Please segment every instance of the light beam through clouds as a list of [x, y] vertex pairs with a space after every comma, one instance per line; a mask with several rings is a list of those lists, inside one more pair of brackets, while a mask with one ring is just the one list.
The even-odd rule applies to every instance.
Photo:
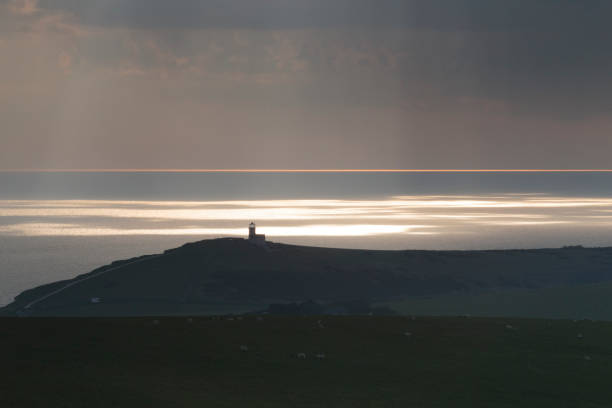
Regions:
[[612, 132], [610, 71], [612, 64], [610, 16], [612, 5], [609, 1], [437, 0], [316, 0], [302, 1], [236, 0], [94, 0], [0, 0], [0, 122], [3, 126], [0, 167], [4, 169], [98, 169], [299, 168], [507, 168], [582, 169], [611, 167]]

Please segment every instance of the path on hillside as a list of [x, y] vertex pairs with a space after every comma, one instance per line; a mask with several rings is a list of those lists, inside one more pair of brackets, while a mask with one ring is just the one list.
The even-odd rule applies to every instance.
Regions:
[[133, 261], [114, 267], [101, 271], [97, 273], [69, 283], [64, 286], [30, 302], [23, 307], [26, 311], [36, 304], [69, 288], [73, 286], [83, 282], [100, 276], [109, 272], [117, 270], [130, 265], [146, 261], [164, 256], [165, 254], [159, 254], [155, 255], [152, 255], [145, 258]]

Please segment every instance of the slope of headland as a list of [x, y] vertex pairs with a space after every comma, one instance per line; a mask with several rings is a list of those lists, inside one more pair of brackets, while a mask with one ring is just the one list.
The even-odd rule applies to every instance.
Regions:
[[[303, 302], [309, 300], [325, 303], [357, 300], [394, 305], [426, 299], [456, 299], [458, 295], [471, 297], [503, 292], [582, 288], [607, 288], [612, 281], [612, 248], [592, 248], [572, 247], [556, 249], [464, 251], [424, 251], [416, 250], [394, 251], [340, 249], [288, 245], [269, 242], [265, 246], [255, 245], [246, 239], [224, 238], [193, 242], [165, 252], [112, 263], [70, 280], [57, 282], [27, 290], [16, 297], [15, 301], [1, 310], [2, 314], [34, 316], [118, 316], [240, 313], [264, 309], [272, 303]], [[462, 314], [442, 307], [442, 314]], [[405, 307], [398, 307], [401, 312], [411, 312]], [[510, 310], [505, 315], [522, 315]], [[422, 307], [418, 311], [426, 314]]]

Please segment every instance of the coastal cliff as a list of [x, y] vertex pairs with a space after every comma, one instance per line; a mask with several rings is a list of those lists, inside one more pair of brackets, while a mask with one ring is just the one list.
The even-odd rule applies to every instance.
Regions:
[[308, 301], [337, 302], [361, 299], [380, 304], [396, 304], [407, 299], [434, 299], [451, 296], [480, 296], [501, 291], [536, 291], [612, 284], [612, 248], [593, 248], [571, 247], [558, 249], [469, 251], [392, 251], [337, 249], [288, 245], [269, 242], [262, 246], [243, 239], [223, 238], [190, 243], [163, 253], [114, 262], [73, 279], [45, 285], [22, 292], [13, 302], [1, 310], [2, 314], [29, 316], [92, 316], [190, 314], [226, 314], [263, 310], [270, 304]]

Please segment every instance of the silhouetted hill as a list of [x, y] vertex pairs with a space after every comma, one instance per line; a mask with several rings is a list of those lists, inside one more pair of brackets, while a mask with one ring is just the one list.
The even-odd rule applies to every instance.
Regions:
[[2, 312], [30, 315], [128, 315], [241, 312], [266, 309], [267, 305], [315, 300], [327, 303], [360, 299], [381, 302], [417, 296], [433, 296], [462, 293], [480, 293], [496, 289], [535, 289], [556, 286], [566, 287], [612, 281], [612, 248], [590, 248], [574, 247], [558, 249], [473, 251], [385, 251], [321, 248], [269, 243], [267, 247], [257, 246], [243, 239], [225, 238], [190, 243], [157, 255], [151, 255], [116, 262], [70, 280], [49, 284], [23, 292]]

